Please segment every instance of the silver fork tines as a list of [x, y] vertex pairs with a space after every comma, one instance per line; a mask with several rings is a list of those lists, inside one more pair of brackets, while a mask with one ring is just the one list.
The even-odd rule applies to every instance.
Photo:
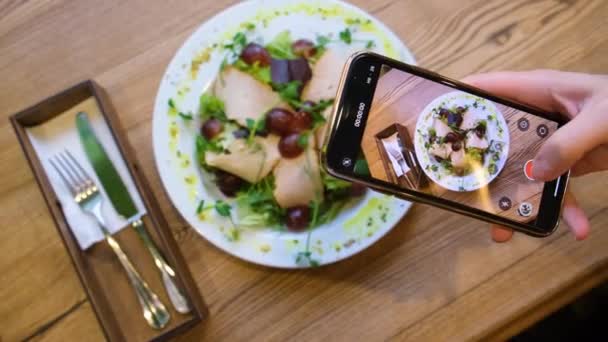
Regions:
[[166, 326], [170, 319], [170, 315], [163, 304], [155, 293], [151, 290], [122, 249], [119, 244], [110, 234], [105, 225], [105, 221], [101, 213], [102, 196], [97, 185], [69, 151], [66, 149], [61, 153], [49, 159], [49, 161], [69, 190], [74, 199], [83, 211], [94, 216], [107, 242], [115, 253], [128, 277], [135, 291], [142, 308], [144, 317], [150, 326], [156, 329], [160, 329]]
[[68, 150], [63, 150], [65, 151], [56, 156], [54, 162], [52, 157], [49, 160], [52, 165], [59, 175], [66, 186], [78, 204], [97, 195], [99, 190], [88, 174], [76, 160]]

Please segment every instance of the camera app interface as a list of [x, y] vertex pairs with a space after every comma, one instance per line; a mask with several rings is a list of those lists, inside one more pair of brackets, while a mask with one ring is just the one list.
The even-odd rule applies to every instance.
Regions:
[[533, 180], [530, 176], [533, 158], [542, 144], [558, 127], [557, 123], [420, 77], [397, 69], [383, 66], [367, 120], [362, 141], [362, 156], [367, 165], [365, 176], [392, 183], [404, 188], [426, 193], [521, 222], [528, 222], [536, 217], [545, 183]]

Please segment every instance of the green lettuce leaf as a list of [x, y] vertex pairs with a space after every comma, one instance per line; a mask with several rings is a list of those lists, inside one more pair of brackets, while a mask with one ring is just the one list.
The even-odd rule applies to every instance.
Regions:
[[280, 33], [267, 45], [266, 44], [266, 49], [273, 58], [280, 59], [293, 59], [297, 58], [292, 49], [292, 40], [290, 31], [287, 30]]

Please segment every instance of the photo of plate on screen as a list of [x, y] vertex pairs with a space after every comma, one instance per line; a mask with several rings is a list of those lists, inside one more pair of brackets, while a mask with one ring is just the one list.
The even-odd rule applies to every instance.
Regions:
[[423, 109], [418, 118], [414, 135], [414, 144], [417, 158], [423, 171], [432, 181], [449, 190], [456, 191], [473, 191], [485, 186], [494, 180], [502, 170], [506, 162], [509, 148], [509, 134], [505, 120], [502, 114], [493, 103], [477, 96], [458, 91], [454, 91], [437, 97]]
[[368, 165], [369, 175], [352, 170], [359, 177], [367, 177], [410, 191], [427, 194], [521, 222], [527, 222], [538, 213], [544, 186], [543, 182], [533, 180], [526, 173], [531, 160], [542, 144], [558, 127], [557, 123], [453, 87], [448, 83], [436, 82], [420, 76], [413, 71], [403, 70], [384, 64], [381, 68], [361, 141], [362, 156]]
[[265, 1], [240, 2], [204, 23], [179, 49], [167, 69], [157, 94], [154, 117], [154, 148], [157, 166], [164, 186], [175, 207], [195, 230], [219, 248], [242, 259], [264, 265], [289, 268], [312, 267], [337, 261], [359, 252], [388, 232], [408, 210], [411, 204], [329, 176], [320, 168], [319, 153], [344, 64], [350, 55], [361, 50], [377, 51], [411, 63], [414, 59], [401, 41], [381, 23], [360, 9], [339, 1]]

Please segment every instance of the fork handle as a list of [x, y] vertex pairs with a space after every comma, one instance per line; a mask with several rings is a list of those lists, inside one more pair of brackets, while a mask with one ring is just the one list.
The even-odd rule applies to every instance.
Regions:
[[161, 329], [166, 326], [170, 319], [170, 314], [158, 297], [149, 287], [140, 275], [125, 253], [123, 251], [117, 241], [110, 234], [104, 234], [106, 240], [118, 258], [130, 281], [135, 290], [137, 297], [144, 312], [144, 316], [150, 326], [156, 329]]

